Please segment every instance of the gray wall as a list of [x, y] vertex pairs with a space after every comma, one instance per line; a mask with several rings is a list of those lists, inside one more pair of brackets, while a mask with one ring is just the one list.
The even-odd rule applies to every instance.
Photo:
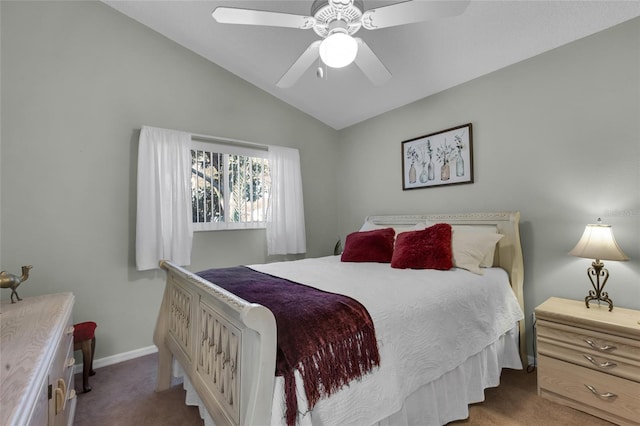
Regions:
[[[627, 262], [604, 262], [612, 275], [606, 287], [616, 306], [640, 309], [640, 18], [485, 76], [341, 131], [339, 145], [341, 196], [339, 203], [342, 235], [357, 229], [367, 214], [517, 210], [522, 214], [521, 233], [525, 263], [525, 300], [527, 320], [535, 307], [551, 295], [583, 300], [591, 286], [585, 273], [591, 261], [572, 257], [567, 254], [579, 239], [586, 223], [594, 223], [598, 216], [612, 225], [616, 239], [631, 260]], [[402, 191], [401, 170], [401, 141], [467, 123], [473, 123], [475, 184]]]
[[[33, 264], [32, 277], [18, 288], [21, 296], [70, 291], [76, 295], [75, 321], [94, 320], [98, 323], [97, 359], [149, 346], [164, 285], [161, 272], [137, 272], [134, 268], [137, 143], [140, 126], [148, 125], [300, 148], [309, 256], [331, 255], [338, 233], [334, 207], [338, 188], [335, 181], [336, 131], [300, 112], [105, 5], [98, 2], [1, 2], [2, 101], [1, 228], [2, 269], [17, 273], [23, 264]], [[266, 262], [265, 230], [196, 233], [191, 268]], [[10, 293], [4, 289], [1, 296], [6, 300]]]
[[[640, 308], [640, 20], [633, 21], [337, 132], [102, 4], [94, 2], [1, 2], [1, 111], [1, 268], [17, 272], [22, 264], [33, 264], [32, 276], [19, 290], [24, 296], [71, 290], [76, 296], [75, 321], [94, 319], [99, 323], [97, 357], [105, 357], [149, 346], [163, 287], [163, 273], [135, 271], [135, 190], [138, 132], [142, 124], [300, 148], [302, 164], [309, 256], [330, 255], [336, 238], [358, 228], [367, 214], [507, 210], [521, 210], [525, 265], [525, 300], [528, 319], [535, 306], [551, 295], [582, 299], [589, 288], [585, 272], [590, 261], [567, 256], [586, 225], [600, 216], [613, 227], [617, 240], [632, 260], [628, 262], [605, 262], [613, 275], [607, 286], [616, 306]], [[469, 122], [474, 124], [475, 184], [401, 191], [400, 141]], [[264, 231], [226, 231], [195, 234], [192, 269], [267, 261]]]

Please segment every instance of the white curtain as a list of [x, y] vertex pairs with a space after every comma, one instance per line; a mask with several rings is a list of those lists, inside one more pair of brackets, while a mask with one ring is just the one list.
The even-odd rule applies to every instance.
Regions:
[[190, 145], [191, 137], [189, 133], [143, 126], [140, 134], [138, 154], [136, 246], [136, 262], [138, 271], [157, 268], [160, 260], [170, 260], [179, 265], [190, 265], [193, 234], [191, 211], [191, 160]]
[[267, 246], [269, 255], [284, 254], [297, 254], [306, 252], [306, 243], [303, 198], [299, 151], [295, 149], [277, 146], [269, 146], [268, 155], [271, 178], [271, 186], [270, 203], [267, 212]]

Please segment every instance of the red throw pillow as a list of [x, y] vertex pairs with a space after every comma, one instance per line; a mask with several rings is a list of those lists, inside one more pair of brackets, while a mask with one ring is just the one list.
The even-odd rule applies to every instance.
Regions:
[[452, 242], [452, 229], [450, 225], [445, 223], [441, 223], [422, 230], [399, 233], [396, 239], [395, 247], [391, 262], [391, 267], [402, 269], [429, 269], [448, 270], [453, 267]]
[[350, 234], [346, 237], [344, 250], [341, 257], [341, 262], [367, 262], [390, 263], [393, 255], [395, 231], [392, 227], [382, 229], [360, 232], [355, 232]]

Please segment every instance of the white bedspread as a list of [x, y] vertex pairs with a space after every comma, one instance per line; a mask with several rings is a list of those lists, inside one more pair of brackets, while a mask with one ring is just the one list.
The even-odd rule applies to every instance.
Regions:
[[[405, 399], [417, 389], [450, 371], [497, 340], [523, 318], [523, 314], [509, 285], [506, 272], [498, 268], [487, 268], [484, 275], [477, 275], [457, 268], [449, 271], [425, 270], [400, 270], [391, 268], [388, 264], [366, 263], [341, 263], [339, 256], [249, 266], [254, 270], [278, 276], [325, 290], [349, 296], [361, 302], [368, 309], [376, 328], [381, 360], [380, 368], [342, 389], [333, 397], [321, 400], [313, 410], [300, 419], [301, 424], [326, 425], [371, 425], [400, 410]], [[271, 424], [283, 424], [284, 406], [282, 377], [277, 377]], [[304, 392], [299, 392], [299, 409], [305, 411]]]

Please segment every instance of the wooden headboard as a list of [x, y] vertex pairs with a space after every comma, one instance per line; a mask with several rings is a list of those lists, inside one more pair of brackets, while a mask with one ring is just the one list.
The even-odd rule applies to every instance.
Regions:
[[[431, 222], [438, 223], [448, 223], [453, 226], [458, 225], [485, 227], [495, 227], [496, 231], [504, 236], [497, 244], [494, 260], [494, 266], [503, 268], [508, 274], [513, 291], [524, 313], [523, 282], [524, 278], [523, 263], [523, 256], [520, 239], [519, 226], [520, 212], [490, 212], [483, 213], [428, 214], [410, 215], [377, 215], [367, 217], [367, 221], [376, 225], [386, 225], [396, 227], [406, 226], [409, 228], [419, 223]], [[525, 319], [519, 322], [520, 353], [521, 359], [526, 368], [527, 362]]]

